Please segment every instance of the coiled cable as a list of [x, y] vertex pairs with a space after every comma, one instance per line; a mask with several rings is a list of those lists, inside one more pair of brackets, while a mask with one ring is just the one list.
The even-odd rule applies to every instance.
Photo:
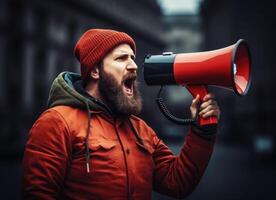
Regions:
[[[161, 99], [161, 94], [163, 87], [164, 86], [161, 86], [157, 96], [156, 101], [158, 105], [159, 108], [164, 116], [169, 120], [177, 124], [182, 125], [193, 125], [198, 126], [197, 121], [193, 119], [187, 119], [179, 118], [175, 116], [169, 111], [162, 98]], [[196, 120], [198, 116], [198, 111], [197, 113], [197, 115]]]

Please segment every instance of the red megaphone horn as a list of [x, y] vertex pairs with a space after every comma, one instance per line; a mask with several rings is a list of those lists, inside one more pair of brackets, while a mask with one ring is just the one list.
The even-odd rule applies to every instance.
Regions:
[[[240, 39], [237, 43], [227, 47], [211, 51], [191, 53], [179, 53], [181, 54], [164, 53], [161, 55], [146, 55], [144, 62], [144, 79], [148, 85], [171, 85], [178, 84], [186, 87], [194, 98], [199, 93], [201, 100], [208, 92], [207, 85], [213, 85], [229, 89], [235, 92], [237, 95], [242, 96], [248, 92], [250, 85], [250, 54], [248, 46], [244, 39]], [[206, 119], [200, 118], [200, 125], [217, 124], [217, 118], [211, 117]]]

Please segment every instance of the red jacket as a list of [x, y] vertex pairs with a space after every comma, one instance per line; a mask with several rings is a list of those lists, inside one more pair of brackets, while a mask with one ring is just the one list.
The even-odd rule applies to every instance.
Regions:
[[[77, 93], [68, 81], [73, 81], [76, 75], [63, 73], [57, 77], [53, 85], [49, 101], [50, 108], [42, 114], [32, 127], [27, 142], [23, 162], [23, 195], [25, 199], [82, 199], [110, 199], [119, 200], [130, 199], [144, 200], [151, 199], [152, 190], [177, 198], [184, 197], [193, 191], [205, 171], [213, 149], [213, 142], [203, 139], [190, 131], [186, 137], [180, 155], [175, 156], [172, 152], [146, 123], [138, 117], [132, 116], [128, 119], [115, 118], [98, 105]], [[89, 155], [88, 160], [90, 173], [87, 173], [87, 152]], [[88, 110], [82, 109], [86, 106], [83, 100], [87, 102]], [[74, 105], [71, 101], [70, 98], [75, 98]], [[65, 101], [58, 101], [61, 97]]]

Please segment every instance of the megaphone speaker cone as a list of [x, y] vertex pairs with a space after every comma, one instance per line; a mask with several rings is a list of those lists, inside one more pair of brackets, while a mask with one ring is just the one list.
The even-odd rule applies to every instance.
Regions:
[[250, 72], [250, 65], [251, 65], [249, 48], [244, 40], [239, 40], [235, 45], [233, 52], [232, 62], [233, 68], [232, 72], [233, 82], [234, 83], [233, 88], [236, 93], [237, 94], [242, 96], [246, 95], [249, 89], [251, 83]]

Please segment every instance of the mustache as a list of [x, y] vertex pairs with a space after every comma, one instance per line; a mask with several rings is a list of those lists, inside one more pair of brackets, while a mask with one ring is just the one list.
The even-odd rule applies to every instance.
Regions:
[[135, 73], [131, 73], [124, 75], [122, 79], [122, 84], [127, 80], [131, 80], [135, 82], [138, 80], [136, 80], [137, 78], [137, 74]]

